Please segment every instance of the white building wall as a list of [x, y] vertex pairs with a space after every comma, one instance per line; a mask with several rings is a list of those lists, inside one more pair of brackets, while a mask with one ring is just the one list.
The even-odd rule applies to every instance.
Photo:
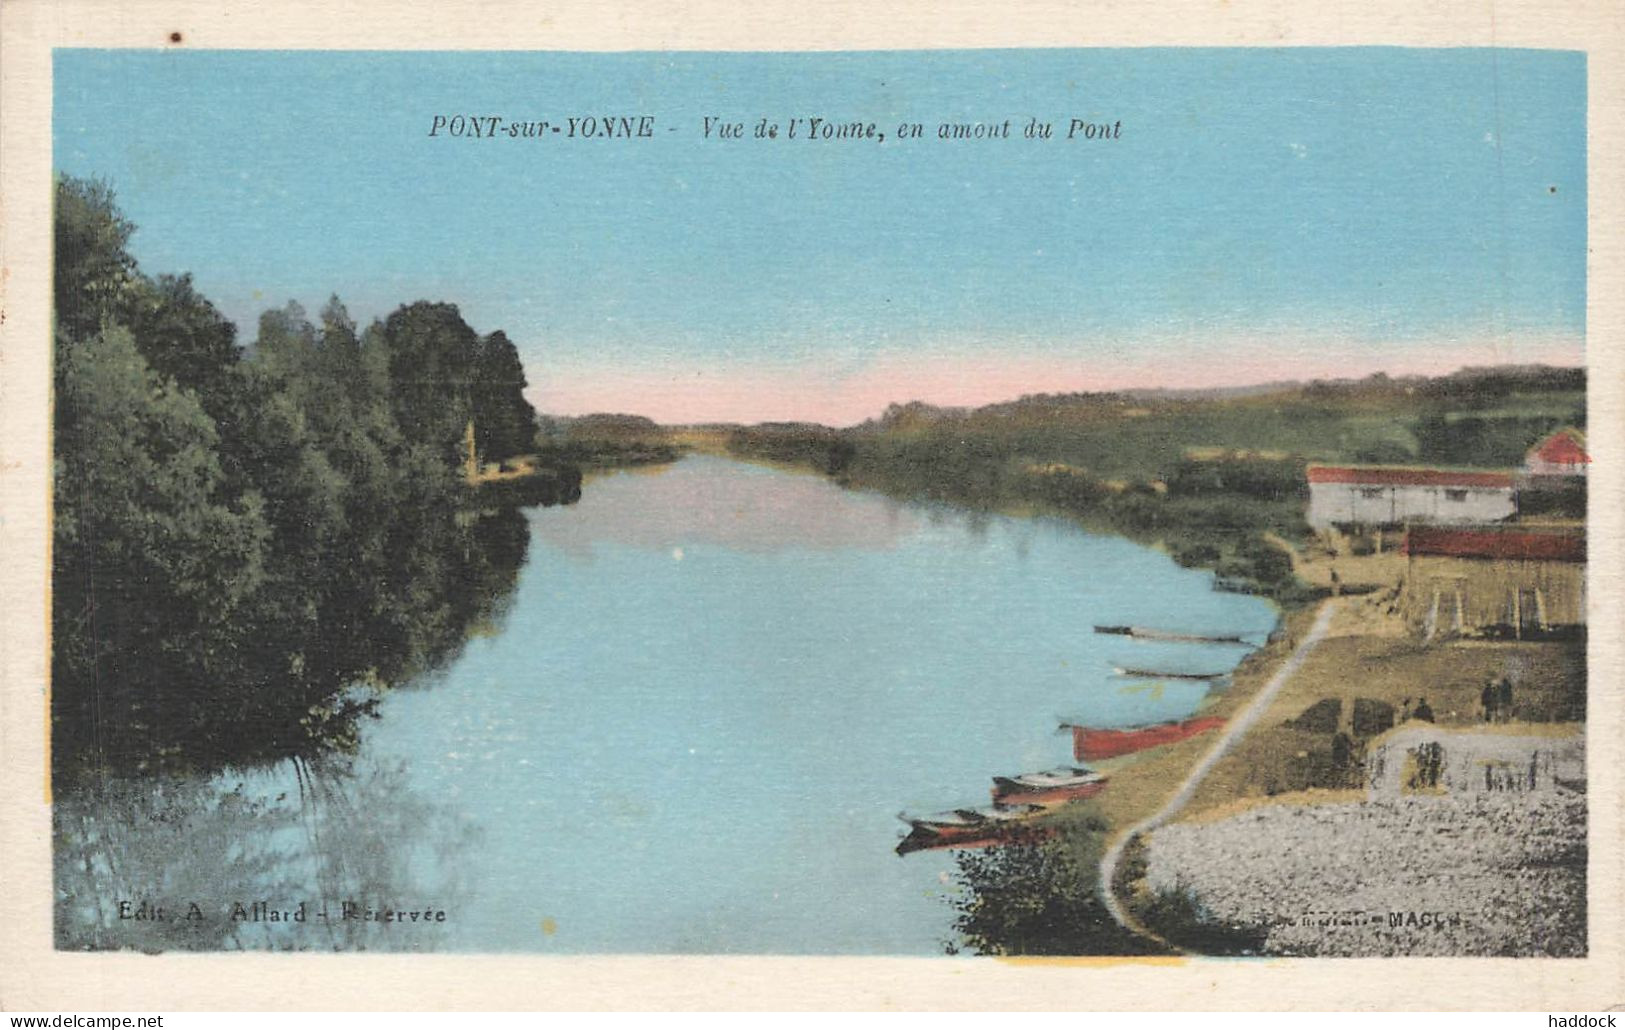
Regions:
[[1409, 521], [1444, 524], [1493, 522], [1510, 518], [1515, 514], [1514, 496], [1511, 487], [1447, 487], [1423, 485], [1367, 485], [1339, 482], [1311, 482], [1307, 519], [1312, 527], [1323, 530], [1335, 524], [1359, 523], [1369, 525], [1397, 524]]
[[1538, 476], [1587, 476], [1588, 465], [1584, 463], [1563, 463], [1551, 462], [1536, 458], [1532, 458], [1526, 462], [1526, 469], [1530, 474]]

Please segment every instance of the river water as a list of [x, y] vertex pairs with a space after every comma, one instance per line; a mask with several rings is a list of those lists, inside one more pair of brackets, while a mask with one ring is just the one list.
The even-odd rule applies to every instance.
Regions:
[[[900, 811], [925, 813], [987, 801], [991, 775], [1040, 770], [1071, 760], [1062, 720], [1106, 726], [1182, 717], [1198, 708], [1205, 683], [1124, 681], [1114, 665], [1227, 669], [1244, 655], [1236, 646], [1149, 643], [1093, 633], [1093, 624], [1142, 624], [1205, 633], [1267, 635], [1276, 613], [1265, 601], [1211, 590], [1211, 574], [1182, 569], [1157, 551], [1058, 521], [991, 516], [909, 504], [841, 488], [819, 477], [695, 455], [666, 468], [609, 474], [591, 481], [575, 506], [528, 509], [529, 555], [507, 606], [447, 667], [386, 695], [352, 762], [300, 763], [127, 792], [120, 808], [58, 813], [58, 921], [63, 946], [316, 947], [580, 953], [940, 954], [952, 935], [952, 855], [942, 851], [896, 857]], [[147, 926], [116, 918], [121, 899], [165, 906], [168, 918]], [[429, 923], [378, 923], [366, 911], [429, 911]], [[290, 913], [306, 902], [304, 923], [254, 918], [253, 901]]]

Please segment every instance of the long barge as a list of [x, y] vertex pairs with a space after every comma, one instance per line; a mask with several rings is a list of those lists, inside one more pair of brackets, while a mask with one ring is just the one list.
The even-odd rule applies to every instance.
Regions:
[[1096, 625], [1092, 628], [1098, 634], [1126, 636], [1132, 638], [1152, 641], [1207, 644], [1227, 644], [1254, 647], [1258, 645], [1240, 635], [1211, 635], [1179, 632], [1127, 625]]

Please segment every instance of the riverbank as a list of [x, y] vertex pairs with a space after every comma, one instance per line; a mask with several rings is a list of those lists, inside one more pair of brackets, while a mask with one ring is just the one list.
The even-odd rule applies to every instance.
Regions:
[[[1221, 941], [1221, 950], [1275, 954], [1583, 954], [1585, 929], [1583, 716], [1586, 685], [1583, 642], [1451, 641], [1426, 646], [1389, 626], [1380, 596], [1345, 598], [1327, 633], [1257, 720], [1207, 772], [1179, 813], [1133, 842], [1112, 888], [1135, 921], [1177, 945]], [[1101, 799], [1100, 814], [1116, 835], [1140, 821], [1194, 764], [1202, 744], [1189, 742], [1124, 765], [1113, 784], [1133, 784]], [[1486, 724], [1480, 705], [1482, 686], [1504, 675], [1516, 680], [1507, 721]], [[1257, 666], [1238, 672], [1237, 686], [1243, 694], [1279, 656], [1261, 652]], [[1406, 924], [1412, 911], [1451, 914], [1445, 926]], [[1173, 898], [1184, 917], [1171, 924], [1164, 917]], [[1425, 685], [1429, 719], [1414, 718]], [[1302, 619], [1288, 618], [1287, 640]]]
[[1265, 539], [1264, 532], [1302, 541], [1308, 532], [1301, 515], [1301, 464], [1289, 458], [1226, 455], [1219, 458], [1182, 459], [1168, 474], [1149, 469], [1117, 477], [1065, 462], [1038, 460], [1010, 451], [1013, 442], [995, 435], [982, 439], [886, 431], [868, 426], [845, 430], [798, 424], [769, 424], [713, 433], [706, 446], [738, 459], [822, 473], [843, 486], [872, 491], [906, 501], [940, 503], [993, 514], [1056, 517], [1089, 531], [1119, 535], [1170, 554], [1180, 566], [1214, 570], [1216, 588], [1264, 596], [1290, 608], [1307, 603], [1320, 594], [1293, 576], [1289, 557]]
[[[1230, 756], [1212, 769], [1191, 801], [1188, 817], [1250, 798], [1266, 798], [1312, 790], [1363, 789], [1359, 747], [1402, 720], [1407, 701], [1427, 700], [1436, 726], [1486, 730], [1479, 707], [1484, 682], [1514, 670], [1519, 684], [1513, 706], [1518, 722], [1576, 724], [1584, 712], [1585, 667], [1583, 642], [1452, 641], [1426, 645], [1373, 624], [1373, 600], [1346, 598], [1325, 637]], [[1168, 790], [1205, 746], [1199, 738], [1132, 759], [1132, 783], [1120, 776], [1099, 802], [1103, 816], [1118, 826], [1145, 812], [1155, 796]], [[1202, 713], [1230, 717], [1252, 696], [1309, 628], [1311, 612], [1287, 612], [1276, 641], [1249, 656], [1235, 672], [1231, 688], [1216, 697]], [[1350, 737], [1351, 750], [1345, 761], [1333, 763], [1334, 741], [1339, 732]], [[1375, 721], [1354, 727], [1356, 706]]]
[[[892, 404], [878, 417], [845, 429], [802, 423], [692, 427], [683, 432], [735, 457], [789, 463], [821, 472], [840, 483], [912, 501], [937, 501], [982, 511], [1061, 516], [1093, 531], [1111, 532], [1163, 550], [1184, 567], [1213, 570], [1221, 587], [1264, 595], [1289, 609], [1308, 604], [1336, 588], [1295, 574], [1290, 550], [1310, 544], [1305, 470], [1308, 463], [1440, 462], [1502, 468], [1518, 465], [1529, 447], [1552, 429], [1575, 421], [1584, 397], [1584, 376], [1548, 368], [1477, 369], [1441, 377], [1282, 384], [1253, 391], [1139, 391], [1028, 396], [971, 410], [918, 403]], [[1491, 398], [1498, 401], [1492, 418], [1485, 408]]]
[[545, 462], [535, 455], [524, 455], [485, 468], [467, 479], [471, 493], [477, 504], [495, 506], [521, 506], [569, 504], [580, 499], [584, 472], [580, 466], [560, 461]]

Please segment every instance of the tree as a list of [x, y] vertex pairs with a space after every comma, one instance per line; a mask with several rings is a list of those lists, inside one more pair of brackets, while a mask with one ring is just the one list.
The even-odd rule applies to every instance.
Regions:
[[236, 340], [236, 327], [196, 290], [191, 275], [164, 276], [151, 281], [140, 277], [126, 294], [120, 317], [127, 324], [148, 364], [157, 374], [173, 379], [180, 387], [194, 391], [216, 422], [230, 419], [239, 400], [234, 375], [242, 355]]
[[498, 459], [533, 450], [536, 430], [535, 411], [523, 395], [527, 380], [516, 347], [501, 330], [481, 338], [463, 321], [455, 305], [421, 302], [400, 307], [385, 320], [380, 333], [388, 362], [391, 399], [397, 421], [409, 439], [439, 448], [455, 460], [462, 460], [465, 434], [471, 420], [474, 426], [476, 451], [487, 459]]
[[60, 342], [87, 339], [119, 314], [136, 279], [135, 262], [125, 249], [135, 227], [118, 212], [112, 189], [104, 182], [61, 176], [55, 181], [54, 304], [57, 320], [66, 334]]
[[386, 319], [381, 333], [388, 358], [391, 398], [397, 424], [410, 441], [430, 445], [454, 466], [459, 460], [466, 426], [473, 413], [469, 392], [480, 339], [461, 317], [455, 304], [419, 302], [399, 308]]
[[152, 757], [210, 721], [211, 710], [239, 705], [246, 677], [234, 624], [265, 580], [269, 526], [258, 494], [229, 495], [217, 451], [217, 429], [194, 396], [151, 370], [127, 330], [111, 325], [76, 344], [59, 338], [57, 371], [56, 503], [53, 560], [53, 717], [70, 741], [104, 753], [110, 749]]
[[476, 431], [476, 449], [488, 460], [498, 460], [534, 450], [536, 427], [536, 412], [523, 394], [528, 382], [517, 349], [500, 329], [480, 340], [473, 372], [471, 404]]
[[957, 881], [964, 892], [955, 903], [958, 913], [953, 925], [964, 945], [983, 955], [1129, 955], [1153, 952], [1157, 949], [1117, 925], [1098, 897], [1095, 876], [1101, 825], [1095, 824], [1050, 841], [1011, 844], [978, 851], [956, 851]]

